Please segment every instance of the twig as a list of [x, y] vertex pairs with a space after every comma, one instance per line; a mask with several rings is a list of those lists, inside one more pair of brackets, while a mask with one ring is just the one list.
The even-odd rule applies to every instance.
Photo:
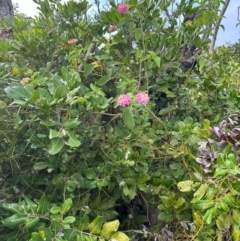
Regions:
[[209, 52], [210, 50], [210, 54], [213, 54], [214, 53], [214, 49], [216, 41], [219, 28], [223, 17], [230, 2], [230, 0], [226, 0], [226, 1], [219, 16], [219, 19], [214, 28], [212, 41], [211, 42]]

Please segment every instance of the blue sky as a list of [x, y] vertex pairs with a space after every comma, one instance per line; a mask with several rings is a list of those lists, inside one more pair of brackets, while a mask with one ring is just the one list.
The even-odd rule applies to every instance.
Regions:
[[[240, 6], [240, 1], [238, 0], [231, 0], [227, 10], [225, 14], [225, 18], [222, 20], [222, 24], [225, 26], [225, 30], [220, 29], [218, 33], [217, 42], [216, 41], [216, 46], [218, 46], [222, 45], [226, 43], [233, 43], [237, 42], [240, 38], [240, 26], [239, 24], [237, 28], [236, 26], [237, 22], [237, 7]], [[37, 14], [37, 5], [31, 0], [12, 0], [13, 3], [18, 3], [19, 7], [19, 12], [23, 12], [29, 16], [33, 16]]]

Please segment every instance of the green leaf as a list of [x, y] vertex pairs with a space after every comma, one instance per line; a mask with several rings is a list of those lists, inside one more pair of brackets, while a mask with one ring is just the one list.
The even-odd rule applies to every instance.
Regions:
[[81, 144], [81, 142], [76, 138], [75, 133], [71, 131], [67, 131], [67, 135], [69, 136], [69, 141], [68, 139], [67, 145], [71, 146], [72, 147], [79, 147]]
[[79, 220], [78, 229], [82, 231], [83, 231], [88, 229], [89, 222], [89, 218], [87, 214], [85, 213], [83, 217]]
[[197, 201], [193, 203], [193, 208], [197, 210], [203, 210], [208, 209], [214, 206], [215, 205], [213, 201], [207, 200], [197, 200]]
[[66, 191], [69, 192], [73, 192], [76, 188], [77, 185], [75, 181], [73, 180], [67, 180], [66, 185]]
[[48, 127], [55, 126], [60, 126], [60, 123], [59, 122], [51, 121], [41, 121], [40, 124]]
[[161, 221], [167, 222], [171, 220], [173, 217], [171, 213], [166, 212], [162, 212], [158, 215], [158, 219]]
[[23, 195], [23, 197], [26, 202], [31, 209], [35, 209], [37, 206], [37, 204], [30, 199], [25, 195]]
[[66, 199], [62, 206], [61, 211], [64, 215], [67, 211], [68, 212], [72, 205], [72, 200], [73, 199], [69, 198], [67, 199]]
[[48, 200], [46, 196], [47, 195], [42, 195], [44, 196], [41, 196], [37, 209], [37, 213], [43, 215], [44, 215], [49, 211], [50, 207], [49, 201]]
[[50, 155], [54, 155], [60, 152], [64, 145], [64, 140], [61, 138], [54, 138], [50, 140], [50, 143], [48, 151]]
[[201, 184], [201, 185], [198, 189], [193, 195], [194, 198], [196, 199], [200, 199], [205, 195], [208, 188], [208, 184], [206, 182], [205, 184]]
[[86, 70], [85, 68], [84, 75], [85, 77], [92, 73], [92, 72], [94, 69], [94, 65], [90, 64], [88, 66], [87, 64]]
[[15, 84], [10, 86], [9, 86], [4, 89], [8, 97], [15, 99], [19, 99], [30, 100], [32, 97], [32, 92], [27, 89], [25, 86], [25, 88], [21, 85]]
[[176, 203], [172, 206], [176, 209], [178, 209], [181, 208], [185, 203], [186, 205], [186, 200], [182, 197], [181, 197], [176, 201], [178, 202], [174, 202]]
[[68, 90], [67, 86], [61, 85], [63, 86], [60, 86], [56, 87], [54, 95], [55, 98], [60, 99], [65, 98], [67, 96]]
[[157, 57], [157, 54], [155, 52], [151, 51], [149, 51], [150, 54], [157, 66], [160, 67], [161, 59], [158, 55]]
[[6, 227], [12, 228], [24, 223], [25, 223], [28, 218], [28, 214], [20, 213], [16, 213], [18, 214], [15, 214], [3, 220], [2, 221], [3, 225]]
[[0, 109], [5, 109], [7, 105], [5, 102], [1, 101], [0, 102]]
[[203, 221], [208, 225], [210, 225], [212, 222], [214, 209], [212, 208], [210, 209], [208, 209], [204, 215], [203, 217]]
[[40, 102], [44, 104], [42, 105], [51, 106], [53, 103], [54, 105], [54, 100], [53, 98], [47, 90], [43, 88], [39, 88], [39, 96], [41, 100], [42, 98], [42, 102]]
[[105, 75], [103, 76], [97, 81], [97, 85], [100, 85], [101, 86], [105, 84], [110, 80], [111, 80], [111, 76], [109, 75]]
[[216, 222], [217, 226], [220, 230], [228, 230], [230, 228], [231, 222], [231, 216], [227, 213], [221, 213], [217, 218]]
[[111, 240], [122, 241], [128, 241], [131, 239], [124, 233], [119, 231], [115, 233], [111, 236]]
[[238, 209], [232, 209], [232, 215], [233, 221], [235, 225], [240, 226], [240, 217], [239, 219], [240, 215], [240, 210]]
[[80, 124], [82, 123], [77, 119], [72, 119], [74, 120], [71, 120], [67, 122], [66, 121], [63, 125], [64, 129], [68, 130], [76, 127]]
[[73, 216], [67, 216], [69, 217], [64, 218], [63, 223], [66, 224], [71, 224], [75, 222], [76, 220], [77, 219]]
[[130, 128], [131, 129], [133, 129], [135, 127], [135, 123], [132, 111], [129, 107], [125, 107], [123, 111], [123, 118], [124, 124]]
[[187, 181], [182, 181], [177, 184], [178, 189], [182, 192], [190, 192], [193, 188], [193, 181], [189, 180], [185, 180]]
[[137, 43], [142, 37], [142, 29], [140, 28], [136, 28], [135, 31], [135, 39]]
[[20, 213], [24, 212], [24, 208], [21, 204], [15, 203], [3, 203], [2, 208], [6, 210], [11, 211], [15, 213]]
[[96, 235], [100, 234], [101, 230], [102, 227], [104, 222], [104, 218], [101, 216], [97, 216], [88, 226], [89, 231], [93, 234], [97, 234]]
[[76, 239], [76, 234], [75, 230], [71, 229], [69, 229], [65, 231], [64, 236], [65, 239], [63, 240], [70, 241], [75, 241]]
[[33, 169], [37, 171], [38, 171], [48, 168], [49, 163], [45, 162], [38, 162], [34, 164]]
[[40, 220], [38, 217], [32, 217], [34, 218], [30, 218], [26, 220], [26, 227], [28, 228], [32, 228], [38, 224]]
[[80, 234], [78, 234], [77, 237], [77, 241], [101, 241], [103, 240], [99, 240], [98, 237], [92, 236], [93, 235], [90, 236], [86, 234], [82, 233]]
[[63, 136], [63, 134], [59, 131], [55, 131], [57, 130], [50, 129], [49, 135], [49, 139], [52, 139], [58, 137], [58, 138], [62, 138]]
[[55, 206], [51, 208], [50, 211], [52, 214], [59, 214], [61, 212], [61, 208], [57, 206]]
[[43, 241], [43, 237], [42, 239], [41, 234], [34, 232], [31, 233], [31, 237], [30, 241]]
[[84, 173], [86, 177], [86, 178], [91, 180], [95, 179], [97, 175], [96, 174], [94, 170], [90, 169], [86, 169], [85, 171], [84, 169]]
[[101, 236], [105, 238], [110, 238], [113, 234], [113, 233], [117, 232], [118, 229], [120, 224], [119, 220], [113, 220], [115, 221], [108, 222], [103, 225], [100, 235]]

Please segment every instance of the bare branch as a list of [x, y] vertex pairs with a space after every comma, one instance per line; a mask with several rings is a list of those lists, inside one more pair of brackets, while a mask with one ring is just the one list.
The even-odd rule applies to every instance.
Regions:
[[[96, 45], [96, 43], [91, 43], [89, 46], [89, 47], [85, 56], [85, 59], [83, 60], [87, 61], [92, 53], [94, 52]], [[83, 64], [81, 63], [78, 68], [81, 73], [83, 70]]]
[[219, 28], [223, 17], [230, 2], [230, 0], [226, 0], [225, 4], [224, 4], [221, 12], [219, 16], [219, 19], [214, 28], [213, 33], [212, 41], [211, 42], [209, 52], [210, 50], [210, 54], [213, 54], [214, 53], [214, 49], [216, 41]]

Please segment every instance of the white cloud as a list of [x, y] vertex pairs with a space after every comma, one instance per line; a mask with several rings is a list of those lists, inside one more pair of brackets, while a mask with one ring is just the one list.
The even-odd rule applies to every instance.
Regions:
[[23, 13], [27, 15], [27, 16], [34, 17], [36, 14], [37, 16], [38, 11], [37, 7], [38, 5], [31, 0], [12, 0], [12, 3], [15, 4], [17, 3], [19, 7], [18, 10], [21, 13]]

